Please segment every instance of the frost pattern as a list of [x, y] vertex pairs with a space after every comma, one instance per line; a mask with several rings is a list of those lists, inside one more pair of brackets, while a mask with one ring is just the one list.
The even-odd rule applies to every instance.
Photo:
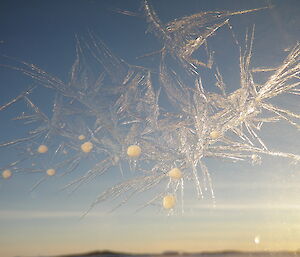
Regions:
[[[76, 52], [77, 57], [72, 67], [69, 80], [65, 82], [49, 74], [33, 64], [18, 61], [19, 65], [2, 65], [23, 73], [43, 86], [55, 90], [55, 95], [51, 115], [45, 113], [30, 99], [37, 87], [29, 88], [0, 107], [1, 112], [21, 101], [26, 104], [27, 109], [14, 119], [20, 120], [30, 127], [26, 135], [0, 144], [2, 151], [12, 148], [19, 150], [20, 158], [2, 167], [6, 174], [3, 178], [11, 177], [8, 170], [15, 174], [25, 172], [41, 172], [46, 175], [31, 188], [34, 189], [57, 171], [64, 175], [79, 169], [82, 174], [66, 185], [65, 189], [75, 190], [82, 185], [109, 171], [114, 167], [119, 167], [121, 173], [128, 172], [128, 167], [134, 171], [132, 178], [111, 187], [99, 195], [91, 207], [109, 199], [119, 201], [116, 208], [127, 202], [135, 194], [141, 193], [165, 183], [165, 188], [140, 208], [159, 202], [167, 206], [174, 206], [166, 201], [166, 196], [173, 196], [182, 203], [185, 181], [193, 181], [199, 199], [203, 198], [207, 190], [214, 199], [213, 185], [208, 168], [205, 163], [206, 157], [234, 161], [245, 161], [258, 165], [265, 155], [287, 158], [295, 162], [300, 161], [300, 156], [292, 153], [275, 151], [269, 148], [259, 134], [265, 123], [277, 124], [280, 120], [300, 129], [300, 114], [278, 106], [270, 101], [274, 97], [287, 94], [300, 95], [300, 44], [296, 44], [277, 69], [251, 67], [251, 60], [254, 37], [254, 30], [246, 35], [245, 42], [240, 48], [240, 87], [231, 93], [227, 93], [226, 85], [219, 70], [213, 62], [213, 52], [209, 50], [207, 40], [215, 35], [222, 26], [228, 26], [232, 29], [229, 23], [231, 16], [259, 11], [264, 8], [232, 12], [204, 12], [177, 19], [166, 24], [162, 23], [148, 1], [144, 0], [144, 13], [149, 25], [149, 30], [162, 41], [163, 47], [160, 53], [160, 64], [155, 73], [144, 67], [131, 66], [113, 54], [101, 40], [90, 32], [88, 41], [77, 38]], [[202, 83], [198, 70], [214, 73], [216, 85], [221, 93], [209, 92]], [[256, 72], [271, 72], [269, 77], [261, 84], [256, 83], [253, 77]], [[198, 48], [206, 49], [207, 62], [191, 57]], [[139, 146], [141, 153], [129, 155], [127, 151], [129, 146]], [[88, 161], [90, 168], [84, 172], [80, 165]], [[39, 165], [41, 158], [47, 158], [49, 164]], [[169, 170], [177, 168], [177, 175], [170, 175]], [[47, 146], [43, 151], [37, 151], [38, 146]], [[159, 87], [154, 87], [154, 80], [159, 82]], [[182, 72], [178, 72], [174, 65], [180, 68]], [[167, 107], [161, 102], [168, 102]], [[166, 97], [162, 100], [162, 92]]]

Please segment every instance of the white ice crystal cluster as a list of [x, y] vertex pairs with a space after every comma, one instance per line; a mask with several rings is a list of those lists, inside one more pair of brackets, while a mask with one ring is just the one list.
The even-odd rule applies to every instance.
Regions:
[[[55, 90], [55, 96], [51, 115], [43, 113], [31, 98], [37, 88], [30, 88], [0, 107], [0, 112], [14, 106], [16, 102], [24, 101], [29, 109], [15, 118], [31, 125], [28, 135], [0, 144], [2, 151], [12, 147], [21, 151], [22, 158], [2, 167], [2, 176], [6, 179], [22, 171], [45, 172], [45, 179], [58, 174], [67, 174], [80, 168], [80, 176], [65, 186], [74, 189], [117, 166], [123, 174], [130, 169], [135, 170], [131, 178], [111, 187], [100, 194], [91, 207], [108, 199], [119, 200], [117, 207], [125, 203], [134, 195], [156, 187], [163, 182], [167, 186], [161, 191], [154, 190], [155, 194], [144, 206], [158, 203], [167, 210], [176, 208], [183, 192], [185, 181], [190, 181], [194, 183], [199, 198], [203, 198], [203, 188], [209, 188], [210, 194], [214, 198], [213, 187], [208, 168], [205, 163], [206, 158], [224, 159], [235, 162], [242, 161], [259, 164], [264, 156], [284, 157], [296, 162], [300, 161], [300, 156], [292, 153], [275, 151], [269, 148], [260, 135], [266, 122], [275, 126], [280, 120], [300, 129], [300, 114], [276, 105], [271, 100], [275, 97], [286, 94], [300, 95], [300, 44], [296, 44], [279, 66], [267, 72], [268, 78], [262, 83], [255, 83], [254, 72], [261, 72], [250, 65], [255, 31], [248, 33], [240, 51], [239, 65], [240, 85], [234, 92], [228, 93], [222, 77], [214, 61], [213, 52], [209, 51], [207, 40], [219, 32], [223, 27], [230, 26], [230, 18], [234, 15], [239, 15], [259, 11], [264, 8], [231, 12], [203, 12], [176, 19], [164, 25], [148, 1], [143, 0], [144, 14], [149, 25], [149, 30], [162, 41], [163, 48], [157, 53], [160, 63], [156, 70], [130, 65], [116, 56], [93, 33], [89, 33], [89, 40], [78, 39], [76, 49], [77, 57], [71, 69], [70, 78], [67, 83], [51, 75], [32, 64], [21, 62], [17, 66], [8, 66], [29, 76], [43, 86]], [[219, 93], [211, 92], [202, 82], [199, 71], [214, 73]], [[48, 154], [54, 161], [47, 167], [40, 166], [38, 160]], [[192, 55], [201, 47], [207, 54], [207, 60], [199, 60]], [[88, 162], [91, 167], [85, 171], [79, 165]], [[94, 63], [98, 65], [99, 70], [95, 71]]]

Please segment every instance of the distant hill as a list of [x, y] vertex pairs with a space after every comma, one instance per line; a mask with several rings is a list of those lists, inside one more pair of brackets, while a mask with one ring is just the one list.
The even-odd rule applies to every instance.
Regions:
[[127, 255], [125, 256], [135, 255], [133, 254], [121, 252], [117, 252], [106, 250], [102, 250], [104, 251], [96, 251], [85, 253], [75, 254], [71, 254], [56, 256], [59, 257], [87, 257], [96, 256], [94, 257], [101, 256], [122, 256]]
[[106, 250], [102, 251], [95, 251], [86, 253], [76, 254], [61, 255], [56, 257], [132, 257], [177, 257], [175, 256], [182, 257], [214, 257], [212, 256], [221, 257], [227, 257], [231, 256], [244, 257], [271, 257], [269, 256], [276, 257], [300, 257], [300, 253], [298, 252], [278, 251], [280, 252], [245, 252], [232, 250], [228, 250], [212, 252], [205, 252], [191, 253], [172, 251], [167, 251], [160, 254], [138, 254], [121, 252], [117, 252]]

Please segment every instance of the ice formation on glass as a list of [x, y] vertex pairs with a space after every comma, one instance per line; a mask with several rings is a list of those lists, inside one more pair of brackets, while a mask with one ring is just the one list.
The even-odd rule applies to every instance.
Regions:
[[[67, 83], [51, 75], [32, 64], [22, 62], [17, 66], [8, 66], [27, 75], [41, 85], [54, 90], [55, 94], [51, 115], [43, 113], [30, 98], [37, 88], [30, 88], [0, 107], [2, 112], [21, 101], [26, 103], [28, 109], [15, 118], [30, 126], [27, 135], [0, 144], [1, 151], [13, 148], [19, 151], [22, 157], [2, 167], [2, 177], [6, 179], [20, 172], [45, 172], [46, 176], [36, 184], [43, 182], [47, 177], [59, 174], [67, 174], [77, 169], [81, 170], [81, 176], [67, 184], [66, 188], [73, 190], [116, 167], [123, 173], [128, 172], [128, 167], [134, 171], [131, 178], [113, 186], [99, 195], [91, 207], [109, 199], [120, 200], [116, 207], [125, 203], [135, 194], [144, 192], [157, 186], [162, 183], [166, 184], [165, 189], [153, 196], [144, 206], [157, 203], [168, 210], [178, 205], [186, 181], [193, 181], [198, 198], [202, 198], [205, 189], [214, 197], [212, 181], [204, 159], [211, 157], [233, 161], [246, 161], [250, 163], [260, 163], [264, 155], [286, 158], [296, 162], [300, 161], [300, 156], [289, 152], [272, 151], [261, 137], [260, 132], [266, 122], [274, 125], [281, 120], [299, 129], [300, 125], [300, 114], [276, 105], [271, 100], [275, 97], [286, 94], [300, 95], [300, 45], [296, 44], [279, 66], [272, 71], [264, 83], [256, 83], [253, 75], [260, 70], [251, 66], [251, 59], [254, 36], [254, 30], [246, 35], [245, 41], [240, 48], [240, 87], [231, 93], [227, 93], [225, 83], [213, 60], [213, 52], [209, 50], [207, 39], [214, 36], [223, 26], [230, 26], [229, 19], [233, 16], [258, 11], [264, 8], [232, 12], [204, 12], [174, 20], [166, 24], [162, 23], [148, 1], [143, 0], [144, 12], [149, 24], [149, 29], [164, 43], [160, 55], [160, 64], [155, 73], [146, 68], [130, 65], [116, 56], [91, 32], [88, 41], [77, 39], [76, 53], [77, 57], [72, 67], [70, 77]], [[199, 70], [215, 73], [215, 81], [220, 93], [210, 92], [202, 82]], [[44, 158], [47, 154], [55, 161], [48, 167], [39, 167], [39, 158]], [[194, 52], [200, 48], [206, 49], [207, 61], [193, 57]], [[97, 74], [92, 74], [92, 64], [98, 63]], [[85, 172], [80, 166], [83, 162], [90, 167]]]

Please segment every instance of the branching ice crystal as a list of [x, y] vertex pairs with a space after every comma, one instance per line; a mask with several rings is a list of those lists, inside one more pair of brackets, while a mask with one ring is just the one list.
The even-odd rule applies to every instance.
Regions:
[[[300, 95], [300, 43], [296, 45], [276, 69], [261, 69], [250, 66], [255, 32], [246, 34], [245, 43], [240, 46], [240, 87], [228, 94], [221, 74], [213, 61], [213, 52], [209, 50], [207, 39], [215, 35], [221, 27], [227, 25], [233, 30], [230, 24], [231, 16], [261, 11], [267, 7], [240, 11], [204, 12], [174, 20], [166, 24], [162, 23], [148, 1], [143, 0], [144, 12], [150, 29], [164, 43], [160, 55], [160, 65], [154, 73], [146, 68], [130, 65], [113, 54], [94, 34], [90, 32], [88, 41], [77, 38], [76, 53], [77, 57], [72, 67], [70, 77], [67, 83], [49, 74], [33, 64], [22, 62], [17, 65], [1, 65], [21, 72], [37, 81], [40, 85], [55, 90], [55, 95], [51, 115], [42, 112], [30, 97], [37, 88], [33, 87], [26, 90], [0, 107], [0, 111], [4, 111], [22, 100], [27, 106], [27, 111], [20, 114], [15, 120], [22, 120], [31, 126], [26, 136], [0, 143], [3, 150], [13, 147], [19, 151], [22, 158], [2, 166], [2, 178], [7, 179], [19, 172], [44, 172], [46, 176], [36, 184], [33, 189], [47, 178], [58, 174], [67, 174], [77, 169], [81, 171], [81, 163], [89, 164], [89, 168], [80, 176], [67, 184], [64, 188], [73, 190], [118, 166], [123, 175], [129, 168], [135, 171], [132, 178], [113, 186], [99, 195], [91, 207], [106, 200], [122, 198], [117, 207], [125, 203], [135, 194], [144, 192], [157, 186], [162, 183], [166, 183], [165, 189], [155, 195], [142, 208], [158, 201], [167, 210], [172, 209], [180, 203], [179, 195], [183, 195], [184, 183], [192, 180], [200, 199], [208, 189], [214, 199], [213, 185], [205, 159], [211, 157], [233, 161], [246, 161], [258, 165], [264, 155], [286, 158], [296, 162], [300, 161], [300, 156], [292, 153], [275, 151], [269, 148], [260, 135], [263, 124], [284, 121], [299, 129], [300, 125], [300, 114], [278, 106], [270, 100], [280, 95], [289, 94]], [[198, 70], [214, 73], [216, 85], [221, 93], [211, 92], [202, 83]], [[262, 83], [258, 84], [253, 77], [255, 72], [271, 71], [271, 75]], [[191, 56], [200, 48], [207, 52], [207, 62]], [[41, 166], [39, 160], [47, 156], [54, 161], [45, 167]], [[159, 87], [154, 86], [153, 80], [159, 82]]]

